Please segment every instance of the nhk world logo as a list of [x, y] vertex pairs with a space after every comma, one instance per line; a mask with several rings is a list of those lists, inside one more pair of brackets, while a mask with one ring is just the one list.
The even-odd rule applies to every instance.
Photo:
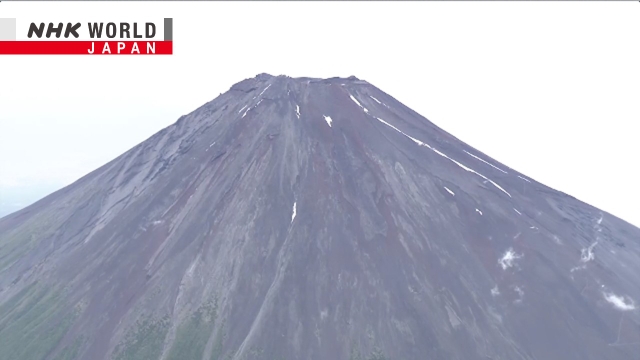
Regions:
[[172, 18], [165, 18], [159, 21], [129, 22], [24, 22], [14, 18], [0, 18], [0, 54], [22, 54], [45, 55], [62, 54], [85, 55], [149, 55], [172, 54]]

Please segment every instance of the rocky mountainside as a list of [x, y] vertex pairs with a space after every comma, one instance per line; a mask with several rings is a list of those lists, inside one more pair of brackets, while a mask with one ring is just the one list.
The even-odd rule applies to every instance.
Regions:
[[0, 360], [140, 359], [191, 360], [480, 359], [531, 360], [640, 359], [640, 228], [539, 183], [461, 142], [374, 86], [356, 78], [310, 79], [262, 74], [233, 85], [231, 89], [75, 183], [22, 210], [0, 219]]

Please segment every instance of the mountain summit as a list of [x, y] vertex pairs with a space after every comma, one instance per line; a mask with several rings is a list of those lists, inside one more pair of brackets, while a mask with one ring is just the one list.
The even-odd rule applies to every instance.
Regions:
[[231, 89], [75, 183], [22, 210], [0, 219], [0, 359], [41, 360], [156, 360], [285, 360], [564, 359], [635, 359], [640, 352], [640, 229], [546, 186], [468, 146], [374, 86], [355, 77], [322, 79], [261, 75], [234, 84]]

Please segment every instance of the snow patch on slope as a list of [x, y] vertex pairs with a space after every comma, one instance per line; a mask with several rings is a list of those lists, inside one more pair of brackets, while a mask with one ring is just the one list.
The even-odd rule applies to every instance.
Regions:
[[294, 202], [293, 207], [291, 220], [291, 224], [293, 222], [296, 216], [297, 212], [296, 208], [297, 204], [298, 203]]
[[449, 157], [445, 154], [441, 152], [434, 148], [429, 147], [439, 155], [448, 159], [466, 171], [474, 173], [479, 176], [485, 180], [489, 182], [501, 191], [510, 197], [511, 197], [510, 193], [508, 192], [499, 185], [493, 181], [489, 179], [483, 175], [468, 167]]
[[599, 243], [596, 241], [587, 248], [585, 248], [581, 249], [581, 261], [586, 263], [595, 259], [595, 256], [593, 252], [593, 248]]
[[455, 193], [453, 191], [446, 187], [444, 187], [445, 190], [453, 196], [455, 196]]
[[603, 293], [605, 300], [611, 304], [619, 310], [624, 311], [629, 311], [635, 309], [635, 305], [632, 299], [630, 299], [628, 304], [625, 297], [616, 295], [612, 293]]
[[470, 168], [447, 156], [447, 155], [432, 147], [428, 144], [410, 136], [384, 120], [378, 117], [374, 117], [381, 122], [397, 131], [413, 141], [420, 146], [424, 146], [432, 150], [441, 156], [451, 161], [466, 171], [471, 172], [479, 176], [490, 183], [510, 197], [512, 197], [509, 192], [508, 192], [499, 185], [493, 181], [489, 179], [483, 175]]
[[354, 96], [350, 94], [350, 96], [351, 100], [357, 104], [357, 105], [363, 109], [365, 113], [368, 113], [368, 109], [367, 109], [361, 105], [358, 101]]
[[325, 120], [329, 126], [330, 127], [332, 127], [332, 120], [330, 116], [323, 115]]
[[265, 91], [266, 93], [267, 89], [272, 85], [270, 84], [257, 96], [261, 96]]
[[510, 267], [514, 265], [515, 260], [519, 259], [523, 256], [522, 255], [516, 254], [512, 248], [509, 248], [503, 255], [499, 262], [499, 263], [504, 271], [505, 270]]
[[389, 106], [384, 103], [381, 102], [381, 101], [374, 97], [370, 95], [369, 96], [370, 98], [377, 102], [377, 103], [382, 105], [386, 107], [387, 108], [389, 108]]
[[248, 105], [245, 105], [245, 106], [241, 108], [238, 112], [238, 114], [242, 112]]
[[296, 114], [298, 119], [300, 119], [300, 114], [299, 107], [296, 103]]
[[507, 172], [490, 163], [479, 157], [465, 150], [464, 151], [464, 152], [482, 162], [506, 174], [507, 174]]
[[514, 301], [515, 303], [519, 303], [522, 302], [524, 295], [524, 291], [518, 286], [516, 286], [513, 288], [516, 293], [517, 293], [519, 298]]
[[482, 211], [476, 208], [475, 211], [479, 213], [481, 215], [483, 215]]
[[574, 267], [570, 269], [571, 274], [572, 273], [579, 270], [583, 270], [586, 269], [586, 264], [582, 264], [584, 265]]
[[260, 105], [260, 103], [264, 100], [260, 99], [254, 106], [247, 108], [245, 112], [244, 113], [241, 118], [244, 118], [251, 109], [255, 108]]
[[417, 144], [421, 146], [425, 146], [431, 149], [431, 146], [417, 139], [410, 136], [384, 120], [380, 118], [376, 117], [376, 119], [400, 133], [413, 141]]
[[185, 274], [185, 276], [189, 278], [193, 277], [194, 272], [199, 259], [198, 256], [191, 264], [187, 270]]
[[517, 175], [519, 178], [527, 182], [531, 183], [531, 182], [530, 180], [519, 175]]
[[517, 214], [522, 215], [521, 212], [514, 208], [513, 209]]

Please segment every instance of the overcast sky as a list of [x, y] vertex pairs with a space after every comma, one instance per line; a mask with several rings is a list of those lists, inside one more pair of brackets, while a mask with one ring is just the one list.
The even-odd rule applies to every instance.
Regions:
[[95, 2], [29, 3], [1, 2], [0, 16], [51, 21], [143, 21], [147, 18], [174, 17], [174, 56], [2, 56], [0, 65], [0, 207], [14, 209], [67, 184], [98, 167], [215, 97], [237, 82], [263, 72], [275, 75], [326, 77], [354, 75], [372, 83], [465, 142], [526, 175], [640, 226], [640, 177], [638, 172], [640, 103], [640, 44], [640, 7], [637, 2], [514, 2], [370, 2], [309, 2], [111, 3]]

